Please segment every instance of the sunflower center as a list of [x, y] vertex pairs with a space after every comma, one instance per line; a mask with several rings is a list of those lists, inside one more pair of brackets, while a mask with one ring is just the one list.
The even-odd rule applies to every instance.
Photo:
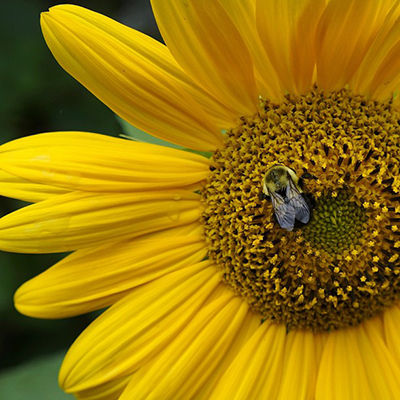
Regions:
[[[262, 101], [258, 114], [251, 118], [243, 118], [238, 126], [227, 133], [225, 147], [215, 153], [208, 182], [202, 191], [204, 207], [203, 217], [210, 257], [221, 270], [224, 281], [265, 318], [287, 325], [287, 329], [308, 328], [316, 331], [336, 329], [357, 324], [381, 311], [399, 299], [400, 279], [400, 185], [399, 170], [400, 148], [400, 116], [390, 102], [384, 103], [373, 101], [344, 90], [327, 94], [316, 89], [311, 93], [301, 96], [288, 95], [280, 105]], [[267, 170], [278, 164], [290, 168], [300, 178], [304, 173], [303, 188], [296, 194], [310, 200], [311, 218], [306, 225], [298, 223], [292, 232], [282, 228], [278, 222], [276, 203], [263, 197], [263, 180]], [[290, 213], [292, 209], [284, 207], [285, 212]]]

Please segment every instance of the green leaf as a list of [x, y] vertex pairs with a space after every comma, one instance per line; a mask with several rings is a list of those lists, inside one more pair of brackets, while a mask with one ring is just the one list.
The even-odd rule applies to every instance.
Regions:
[[48, 356], [35, 359], [20, 366], [11, 368], [3, 371], [0, 375], [0, 400], [73, 400], [73, 396], [65, 393], [58, 387], [58, 371], [65, 353], [56, 353]]

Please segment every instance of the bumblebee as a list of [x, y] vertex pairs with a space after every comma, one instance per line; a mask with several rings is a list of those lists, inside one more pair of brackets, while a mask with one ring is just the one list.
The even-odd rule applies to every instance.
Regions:
[[264, 195], [270, 198], [273, 206], [274, 214], [279, 225], [288, 231], [292, 231], [297, 221], [306, 224], [310, 221], [312, 204], [304, 193], [300, 185], [301, 180], [305, 177], [314, 177], [307, 173], [300, 178], [296, 174], [293, 170], [283, 165], [276, 165], [267, 170], [263, 180], [263, 189]]

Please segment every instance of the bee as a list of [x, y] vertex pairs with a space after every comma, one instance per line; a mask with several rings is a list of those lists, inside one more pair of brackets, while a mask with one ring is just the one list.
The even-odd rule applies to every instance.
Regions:
[[[273, 206], [274, 214], [279, 225], [288, 231], [292, 231], [297, 221], [307, 225], [311, 216], [311, 208], [312, 206], [310, 201], [303, 192], [300, 183], [303, 177], [299, 178], [293, 170], [283, 165], [276, 165], [267, 170], [263, 180], [263, 191], [264, 195], [270, 198]], [[310, 174], [306, 173], [304, 177], [314, 177]]]

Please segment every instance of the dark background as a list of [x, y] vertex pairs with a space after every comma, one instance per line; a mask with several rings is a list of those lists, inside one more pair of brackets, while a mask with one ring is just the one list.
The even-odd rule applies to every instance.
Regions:
[[[117, 136], [123, 132], [113, 113], [63, 70], [53, 58], [42, 37], [39, 22], [40, 13], [59, 2], [38, 0], [0, 0], [0, 144], [24, 136], [48, 131], [76, 130], [102, 133]], [[13, 293], [24, 282], [47, 268], [60, 259], [63, 255], [25, 255], [0, 252], [0, 400], [27, 399], [31, 400], [60, 399], [70, 398], [58, 390], [56, 380], [58, 367], [67, 348], [96, 315], [89, 315], [63, 320], [37, 320], [20, 315], [13, 307]], [[72, 2], [106, 15], [159, 39], [159, 34], [152, 15], [149, 0], [114, 1], [92, 0]], [[0, 197], [0, 217], [22, 206], [21, 202]]]

